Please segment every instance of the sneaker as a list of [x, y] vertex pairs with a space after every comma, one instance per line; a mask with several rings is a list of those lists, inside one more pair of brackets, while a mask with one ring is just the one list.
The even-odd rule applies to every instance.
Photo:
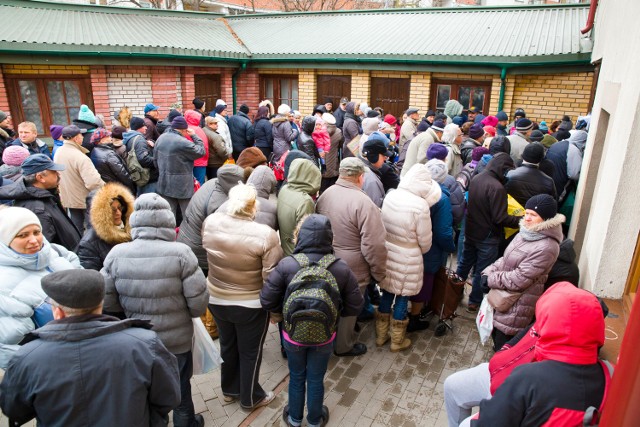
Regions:
[[479, 308], [479, 304], [471, 303], [469, 303], [466, 309], [467, 312], [473, 314], [478, 312]]
[[261, 407], [269, 405], [275, 398], [275, 393], [274, 395], [273, 391], [269, 391], [266, 395], [262, 400], [251, 407], [246, 407], [241, 405], [243, 409], [250, 410], [254, 410]]
[[225, 395], [223, 395], [223, 399], [225, 403], [233, 403], [236, 399], [237, 401], [237, 397]]

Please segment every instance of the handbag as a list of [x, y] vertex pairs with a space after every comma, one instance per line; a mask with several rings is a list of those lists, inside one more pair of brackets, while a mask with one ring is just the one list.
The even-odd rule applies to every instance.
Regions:
[[219, 351], [214, 342], [211, 338], [200, 318], [192, 318], [194, 330], [192, 346], [193, 370], [194, 375], [204, 374], [210, 372], [219, 367], [222, 362]]
[[486, 297], [490, 305], [497, 311], [502, 313], [508, 311], [516, 302], [521, 297], [522, 293], [501, 289], [491, 289]]

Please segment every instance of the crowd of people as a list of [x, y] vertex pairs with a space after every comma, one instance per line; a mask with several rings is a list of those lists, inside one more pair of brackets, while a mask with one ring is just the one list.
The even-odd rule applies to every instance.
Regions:
[[[84, 104], [71, 125], [50, 127], [53, 149], [39, 138], [36, 124], [24, 121], [13, 128], [9, 116], [0, 110], [0, 202], [11, 206], [0, 210], [0, 368], [6, 370], [0, 389], [0, 408], [18, 425], [36, 417], [41, 425], [166, 425], [171, 409], [175, 426], [203, 426], [203, 417], [195, 413], [191, 396], [193, 320], [201, 317], [211, 337], [220, 339], [222, 399], [250, 410], [270, 404], [276, 396], [258, 383], [263, 347], [270, 321], [279, 325], [282, 356], [289, 360], [289, 401], [282, 414], [285, 425], [301, 426], [306, 408], [308, 426], [325, 426], [331, 414], [323, 402], [323, 380], [330, 357], [355, 357], [367, 352], [366, 344], [358, 342], [359, 322], [374, 321], [377, 346], [396, 352], [411, 348], [410, 334], [425, 330], [435, 314], [430, 305], [437, 276], [455, 258], [452, 281], [471, 285], [466, 311], [476, 313], [485, 298], [494, 312], [491, 338], [496, 354], [489, 363], [452, 375], [444, 385], [449, 425], [541, 425], [563, 416], [581, 417], [590, 405], [599, 408], [609, 376], [597, 358], [604, 334], [603, 309], [594, 296], [578, 288], [579, 274], [571, 241], [566, 236], [589, 127], [589, 116], [546, 123], [530, 121], [523, 109], [516, 109], [511, 121], [505, 112], [484, 116], [481, 110], [449, 99], [443, 111], [407, 109], [401, 118], [343, 97], [335, 108], [329, 99], [304, 117], [288, 105], [262, 101], [254, 116], [245, 104], [232, 116], [221, 98], [211, 110], [197, 97], [191, 110], [175, 104], [163, 119], [160, 107], [150, 103], [144, 107], [144, 117], [135, 117], [126, 106], [113, 116], [111, 129]], [[471, 407], [480, 405], [480, 415], [470, 420]], [[517, 407], [508, 401], [521, 394]], [[513, 368], [537, 360], [540, 364]]]

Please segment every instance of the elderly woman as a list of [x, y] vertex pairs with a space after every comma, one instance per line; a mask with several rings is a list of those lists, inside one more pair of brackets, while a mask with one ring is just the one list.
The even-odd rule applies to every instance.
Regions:
[[530, 198], [525, 205], [525, 215], [520, 224], [520, 231], [506, 249], [503, 256], [483, 271], [481, 279], [484, 290], [488, 293], [489, 303], [495, 308], [492, 337], [495, 351], [500, 350], [505, 343], [530, 324], [534, 316], [536, 303], [543, 291], [547, 277], [557, 259], [559, 252], [559, 246], [563, 239], [562, 227], [565, 217], [557, 212], [557, 203], [551, 195], [541, 194]]
[[221, 367], [221, 386], [225, 403], [239, 399], [243, 408], [252, 409], [269, 404], [274, 398], [274, 392], [265, 392], [258, 382], [263, 346], [269, 323], [269, 313], [262, 308], [259, 296], [264, 282], [283, 256], [276, 231], [267, 226], [254, 221], [257, 209], [256, 191], [253, 186], [239, 184], [231, 189], [226, 212], [216, 212], [205, 220], [202, 231], [203, 246], [206, 251], [209, 266], [207, 282], [210, 294], [209, 307], [218, 326], [221, 352], [223, 363]]
[[442, 143], [447, 147], [448, 153], [446, 160], [449, 175], [456, 177], [463, 167], [463, 162], [462, 160], [460, 146], [462, 142], [462, 132], [458, 125], [452, 123], [445, 126], [442, 137]]
[[0, 284], [0, 368], [6, 369], [9, 361], [26, 334], [52, 320], [51, 306], [44, 302], [46, 295], [39, 284], [42, 277], [52, 272], [76, 268], [82, 268], [76, 255], [59, 245], [51, 244], [44, 238], [39, 218], [28, 209], [17, 207], [0, 209]]

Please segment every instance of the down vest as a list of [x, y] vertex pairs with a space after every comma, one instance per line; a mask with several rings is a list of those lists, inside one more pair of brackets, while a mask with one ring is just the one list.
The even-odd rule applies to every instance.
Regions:
[[390, 191], [384, 201], [382, 208], [382, 217], [386, 232], [385, 245], [388, 251], [386, 278], [379, 284], [382, 288], [397, 295], [408, 296], [416, 295], [420, 292], [423, 281], [423, 254], [431, 249], [432, 239], [432, 233], [430, 213], [430, 208], [440, 200], [441, 194], [441, 188], [431, 177], [426, 165], [416, 164], [407, 173], [400, 182], [398, 189]]
[[176, 355], [191, 351], [193, 332], [192, 318], [198, 317], [205, 313], [208, 300], [205, 277], [198, 266], [197, 258], [187, 246], [181, 243], [175, 242], [175, 219], [167, 201], [153, 192], [140, 196], [135, 203], [135, 210], [130, 219], [131, 225], [132, 242], [123, 243], [114, 247], [105, 260], [101, 272], [105, 279], [105, 290], [104, 311], [114, 313], [124, 312], [127, 318], [145, 319], [151, 321], [153, 328], [169, 351]]
[[[559, 245], [563, 238], [561, 225], [566, 220], [562, 214], [558, 214], [554, 217], [534, 226], [527, 230], [521, 220], [520, 226], [521, 230], [505, 250], [504, 256], [485, 269], [482, 274], [488, 276], [488, 286], [492, 289], [502, 289], [522, 294], [515, 304], [505, 312], [494, 312], [494, 327], [508, 335], [515, 335], [530, 324], [535, 312], [535, 306], [538, 299], [543, 292], [547, 277], [559, 254]], [[529, 235], [537, 236], [533, 240]]]

